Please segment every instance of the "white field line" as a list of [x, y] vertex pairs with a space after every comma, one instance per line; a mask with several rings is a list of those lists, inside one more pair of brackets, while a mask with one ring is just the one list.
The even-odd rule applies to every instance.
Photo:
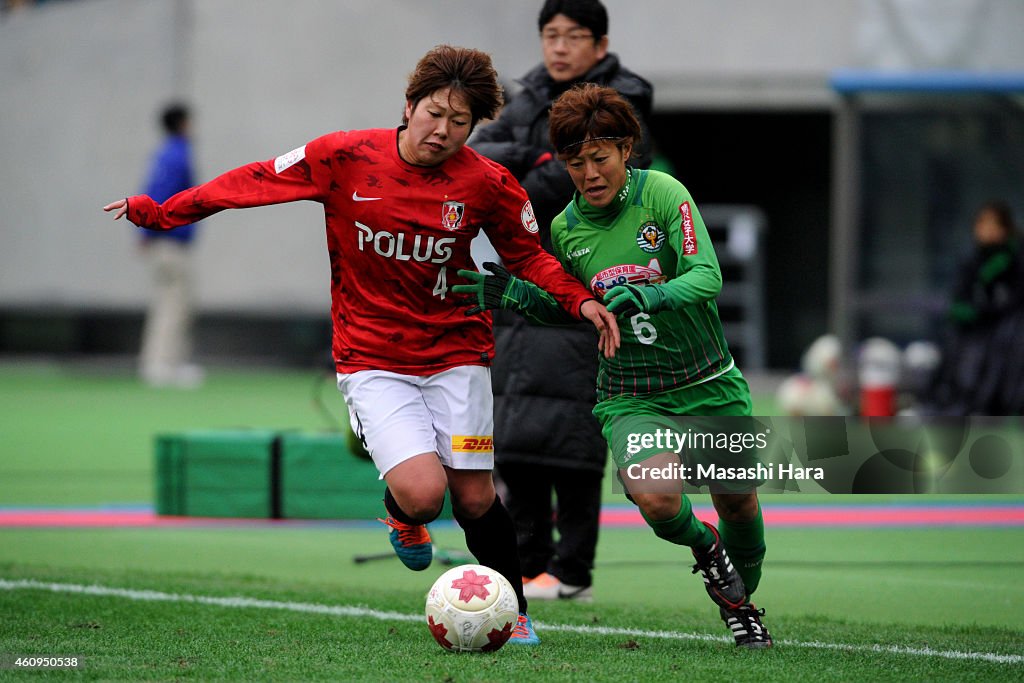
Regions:
[[[358, 617], [389, 621], [418, 622], [425, 618], [421, 615], [379, 610], [355, 606], [336, 606], [311, 603], [277, 601], [243, 597], [220, 597], [169, 593], [147, 590], [139, 590], [90, 585], [51, 583], [30, 580], [12, 580], [0, 579], [0, 590], [34, 590], [95, 596], [115, 597], [139, 601], [189, 603], [234, 608], [276, 609], [295, 612], [348, 617]], [[1024, 655], [1010, 655], [980, 652], [971, 652], [877, 645], [859, 645], [813, 641], [777, 640], [778, 644], [793, 647], [840, 651], [877, 653], [932, 657], [956, 660], [973, 660], [1015, 665], [1024, 664]], [[732, 642], [730, 637], [696, 633], [583, 625], [557, 624], [534, 622], [539, 630], [610, 636], [626, 636], [695, 641]]]

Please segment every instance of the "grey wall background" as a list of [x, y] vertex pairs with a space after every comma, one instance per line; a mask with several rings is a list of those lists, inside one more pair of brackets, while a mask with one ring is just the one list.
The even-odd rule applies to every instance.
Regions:
[[[0, 27], [0, 306], [140, 310], [147, 298], [148, 278], [137, 256], [134, 232], [125, 222], [113, 223], [99, 208], [108, 201], [139, 191], [150, 153], [160, 138], [155, 119], [158, 108], [171, 97], [183, 97], [194, 103], [198, 171], [202, 178], [253, 160], [275, 157], [329, 130], [398, 125], [407, 75], [424, 51], [443, 41], [489, 50], [503, 78], [510, 82], [539, 61], [535, 19], [540, 3], [500, 0], [294, 0], [78, 0], [48, 3], [8, 14]], [[1024, 2], [1015, 0], [653, 0], [608, 0], [612, 47], [630, 67], [654, 81], [658, 111], [708, 108], [761, 109], [835, 106], [826, 78], [837, 67], [1012, 69], [1024, 68]], [[323, 313], [328, 303], [329, 274], [320, 207], [311, 203], [222, 213], [206, 221], [197, 252], [202, 310]]]

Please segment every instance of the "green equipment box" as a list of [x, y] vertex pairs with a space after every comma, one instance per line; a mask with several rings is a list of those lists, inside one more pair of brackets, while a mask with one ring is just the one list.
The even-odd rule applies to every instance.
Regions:
[[280, 475], [279, 484], [281, 517], [293, 519], [373, 519], [384, 515], [383, 497], [385, 485], [372, 461], [350, 453], [345, 435], [337, 434], [317, 434], [285, 433], [280, 436]]
[[155, 440], [156, 512], [161, 515], [245, 518], [328, 519], [373, 519], [385, 514], [382, 500], [385, 486], [371, 460], [352, 454], [346, 435], [338, 433], [320, 433], [278, 432], [266, 430], [230, 430], [226, 431], [192, 431], [183, 433], [158, 435]]
[[272, 516], [271, 455], [276, 433], [268, 431], [241, 431], [199, 431], [180, 434], [158, 436], [156, 440], [157, 513], [165, 515], [216, 517], [243, 517], [256, 518]]

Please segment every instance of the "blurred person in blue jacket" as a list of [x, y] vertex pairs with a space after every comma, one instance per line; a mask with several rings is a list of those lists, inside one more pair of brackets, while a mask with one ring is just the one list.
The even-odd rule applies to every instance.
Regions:
[[[139, 229], [142, 251], [150, 265], [153, 282], [153, 291], [145, 321], [139, 363], [140, 376], [146, 383], [156, 386], [194, 387], [202, 382], [204, 371], [192, 362], [192, 324], [195, 292], [192, 252], [197, 226], [193, 223], [162, 232]], [[189, 108], [181, 103], [172, 103], [163, 109], [160, 119], [166, 138], [153, 155], [143, 192], [159, 203], [195, 184], [192, 161]]]

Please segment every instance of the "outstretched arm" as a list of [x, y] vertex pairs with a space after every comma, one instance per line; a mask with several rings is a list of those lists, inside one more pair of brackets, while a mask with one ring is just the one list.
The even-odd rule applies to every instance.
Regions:
[[[453, 292], [468, 297], [464, 304], [470, 306], [465, 315], [474, 315], [489, 310], [501, 309], [512, 310], [539, 324], [553, 326], [573, 325], [578, 321], [563, 309], [551, 294], [531, 282], [516, 277], [499, 264], [488, 262], [483, 266], [491, 275], [469, 270], [459, 270], [458, 275], [467, 280], [469, 284], [452, 286]], [[595, 299], [589, 299], [580, 304], [580, 316], [590, 321], [600, 333], [599, 349], [607, 357], [613, 357], [620, 343], [619, 331], [614, 315]]]
[[499, 309], [512, 310], [538, 324], [553, 326], [566, 326], [576, 324], [578, 320], [565, 311], [550, 294], [533, 283], [516, 277], [501, 265], [491, 262], [485, 262], [483, 267], [490, 275], [470, 270], [459, 270], [458, 275], [467, 280], [470, 284], [452, 286], [453, 292], [467, 297], [463, 304], [472, 306], [465, 311], [466, 316], [479, 314], [484, 311]]
[[286, 155], [266, 161], [256, 162], [231, 170], [204, 184], [187, 189], [174, 195], [161, 204], [146, 195], [139, 195], [113, 202], [104, 207], [105, 212], [115, 211], [115, 220], [125, 216], [134, 224], [148, 229], [165, 230], [194, 222], [225, 209], [254, 207], [300, 200], [320, 200], [322, 189], [305, 157], [306, 145]]

